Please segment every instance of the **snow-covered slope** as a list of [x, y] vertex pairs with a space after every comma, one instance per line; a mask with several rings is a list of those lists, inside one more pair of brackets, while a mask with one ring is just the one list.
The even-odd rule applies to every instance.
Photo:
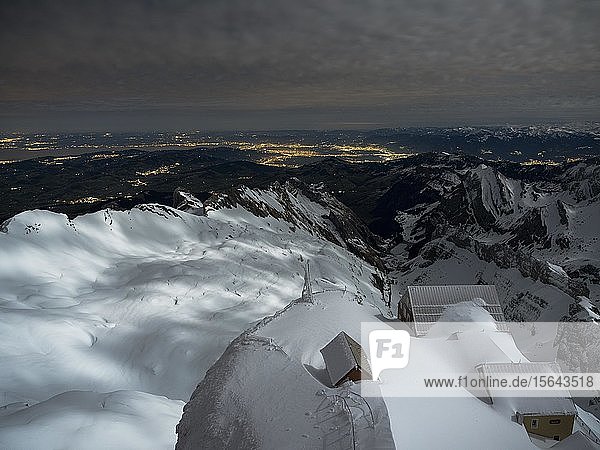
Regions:
[[120, 391], [104, 394], [87, 391], [68, 391], [47, 400], [5, 416], [0, 412], [0, 445], [6, 449], [65, 449], [69, 448], [78, 449], [90, 448], [111, 449], [134, 448], [144, 449], [161, 448], [173, 448], [173, 424], [180, 419], [183, 402], [171, 400], [162, 396], [157, 396], [137, 391]]
[[[368, 406], [360, 396], [358, 387], [331, 388], [320, 351], [341, 329], [360, 340], [360, 321], [373, 321], [380, 312], [374, 305], [357, 303], [355, 298], [342, 290], [316, 293], [314, 304], [293, 301], [288, 307], [249, 330], [233, 343], [200, 383], [186, 406], [182, 420], [178, 427], [178, 449], [217, 448], [353, 448], [353, 439], [362, 448], [394, 448], [386, 409], [381, 401], [371, 403], [372, 416]], [[376, 291], [372, 287], [371, 294], [376, 297]]]
[[[175, 427], [184, 402], [200, 379], [235, 337], [258, 320], [279, 310], [301, 294], [305, 262], [310, 260], [314, 290], [345, 289], [349, 298], [374, 303], [380, 294], [371, 286], [374, 269], [343, 248], [306, 229], [271, 216], [259, 217], [240, 207], [209, 210], [207, 218], [159, 205], [143, 205], [127, 211], [104, 210], [70, 220], [65, 216], [44, 211], [27, 211], [3, 224], [0, 239], [0, 435], [1, 448], [105, 448], [118, 441], [100, 438], [109, 421], [120, 422], [131, 438], [120, 448], [160, 448], [175, 445]], [[306, 210], [313, 210], [312, 223], [320, 221], [323, 208], [300, 196]], [[119, 419], [126, 411], [128, 419]]]
[[[379, 381], [348, 382], [332, 388], [320, 350], [342, 330], [359, 342], [361, 322], [376, 322], [375, 329], [393, 329], [403, 324], [384, 320], [376, 306], [367, 304], [359, 305], [340, 292], [316, 294], [314, 305], [295, 301], [283, 310], [266, 319], [236, 339], [199, 384], [187, 405], [178, 428], [177, 450], [207, 448], [328, 448], [489, 449], [537, 449], [524, 427], [512, 420], [516, 410], [513, 398], [497, 398], [492, 405], [465, 390], [459, 397], [427, 396], [420, 398], [423, 377], [444, 373], [472, 373], [476, 365], [483, 361], [510, 362], [527, 361], [510, 334], [498, 331], [489, 313], [473, 303], [460, 304], [445, 313], [444, 320], [460, 320], [464, 322], [437, 324], [425, 338], [412, 337], [409, 366], [398, 371], [382, 372]], [[361, 385], [377, 396], [362, 397]], [[453, 339], [447, 338], [460, 328], [461, 334]], [[583, 414], [586, 421], [595, 424], [596, 420]], [[555, 399], [541, 399], [542, 404], [552, 403]], [[555, 448], [570, 448], [559, 443]], [[399, 385], [404, 395], [398, 396]]]
[[225, 207], [240, 206], [260, 217], [273, 217], [299, 227], [351, 251], [362, 259], [379, 268], [383, 268], [381, 257], [381, 242], [351, 210], [327, 191], [323, 185], [307, 185], [294, 178], [283, 183], [275, 182], [263, 189], [250, 189], [244, 186], [214, 195], [207, 202], [207, 209], [221, 209]]

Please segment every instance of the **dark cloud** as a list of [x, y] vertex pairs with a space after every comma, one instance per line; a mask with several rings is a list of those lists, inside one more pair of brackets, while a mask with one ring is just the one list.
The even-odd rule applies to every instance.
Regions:
[[76, 128], [82, 111], [91, 125], [97, 116], [110, 126], [110, 116], [123, 126], [121, 117], [164, 117], [165, 128], [199, 121], [197, 128], [230, 126], [293, 127], [317, 127], [324, 123], [371, 122], [392, 125], [413, 121], [424, 122], [489, 121], [586, 119], [597, 118], [600, 111], [600, 2], [564, 0], [361, 0], [304, 0], [106, 1], [5, 1], [0, 4], [0, 118], [13, 124], [51, 122], [59, 117]]

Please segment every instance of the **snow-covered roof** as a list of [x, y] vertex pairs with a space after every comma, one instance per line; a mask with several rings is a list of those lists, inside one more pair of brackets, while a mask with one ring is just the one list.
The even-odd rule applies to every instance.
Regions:
[[560, 374], [561, 372], [559, 365], [553, 362], [516, 362], [510, 363], [484, 363], [479, 366], [482, 371], [485, 375], [493, 375], [491, 376], [510, 374], [527, 374], [532, 373], [555, 374]]
[[[361, 355], [362, 349], [358, 343], [344, 332], [342, 331], [323, 348], [320, 351], [326, 364], [326, 369], [333, 384], [337, 385], [351, 370], [361, 366]], [[370, 373], [370, 367], [363, 367], [364, 370]]]
[[408, 302], [412, 310], [416, 335], [424, 335], [434, 323], [438, 321], [448, 306], [467, 301], [473, 301], [489, 312], [496, 322], [506, 322], [501, 308], [495, 286], [491, 285], [444, 285], [440, 286], [409, 286], [403, 300]]
[[[567, 390], [558, 388], [552, 390], [552, 396], [548, 396], [546, 391], [543, 396], [534, 396], [530, 395], [518, 397], [508, 397], [501, 400], [508, 403], [515, 413], [526, 415], [530, 414], [549, 415], [576, 414], [576, 407]], [[511, 375], [525, 375], [540, 374], [557, 375], [561, 373], [560, 368], [557, 363], [543, 362], [521, 362], [517, 363], [487, 363], [479, 365], [477, 368], [483, 377], [499, 377]], [[489, 387], [488, 392], [493, 399], [494, 397], [494, 389]]]

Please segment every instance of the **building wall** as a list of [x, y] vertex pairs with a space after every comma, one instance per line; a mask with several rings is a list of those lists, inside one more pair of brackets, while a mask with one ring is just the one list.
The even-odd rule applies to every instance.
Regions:
[[355, 382], [362, 380], [370, 380], [372, 379], [371, 375], [362, 371], [359, 366], [359, 368], [355, 368], [350, 371], [345, 377], [336, 384], [336, 386], [338, 386], [345, 382], [347, 379], [351, 380]]
[[530, 433], [553, 439], [558, 435], [558, 440], [562, 440], [571, 435], [573, 430], [574, 420], [574, 415], [554, 415], [550, 416], [538, 415], [525, 415], [523, 418], [523, 424], [527, 431]]

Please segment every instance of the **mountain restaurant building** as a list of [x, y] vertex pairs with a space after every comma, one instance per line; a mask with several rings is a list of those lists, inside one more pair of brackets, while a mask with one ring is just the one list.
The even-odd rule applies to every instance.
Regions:
[[439, 286], [408, 286], [398, 305], [398, 319], [407, 322], [412, 322], [414, 330], [416, 336], [421, 336], [427, 333], [433, 324], [438, 321], [448, 306], [467, 301], [475, 301], [488, 311], [495, 321], [501, 323], [498, 329], [502, 331], [508, 331], [504, 324], [505, 318], [500, 304], [495, 286], [491, 285], [443, 285]]

